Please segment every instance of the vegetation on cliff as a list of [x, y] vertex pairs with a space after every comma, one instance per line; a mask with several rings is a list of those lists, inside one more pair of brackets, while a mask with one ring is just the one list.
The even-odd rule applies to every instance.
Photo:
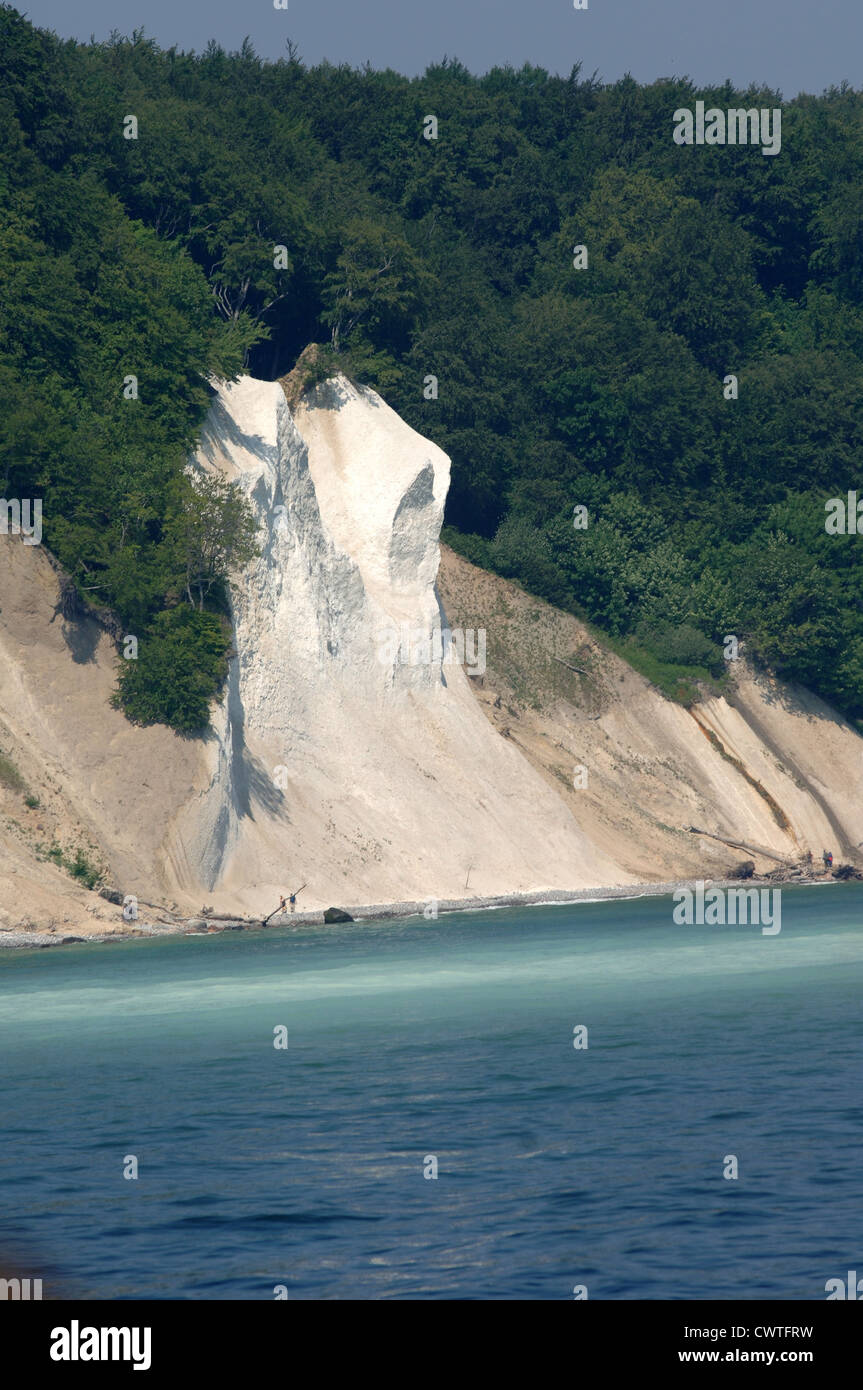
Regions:
[[[224, 565], [203, 593], [189, 593], [190, 540], [180, 479], [208, 399], [205, 374], [279, 376], [316, 340], [453, 457], [447, 539], [469, 557], [591, 621], [659, 664], [711, 671], [731, 633], [767, 662], [863, 720], [863, 536], [825, 533], [825, 501], [863, 486], [863, 94], [844, 87], [782, 103], [782, 152], [766, 159], [758, 147], [681, 147], [672, 141], [673, 113], [700, 98], [713, 107], [777, 108], [778, 93], [721, 86], [696, 92], [688, 80], [602, 83], [525, 66], [474, 77], [456, 60], [434, 64], [417, 80], [366, 69], [260, 61], [248, 43], [233, 55], [212, 44], [200, 55], [161, 50], [142, 34], [86, 45], [55, 40], [6, 7], [0, 9], [0, 495], [44, 498], [45, 539], [88, 600], [113, 607], [142, 642], [137, 671], [124, 672], [119, 694], [130, 713], [193, 729], [220, 681], [230, 636], [222, 626]], [[185, 696], [180, 676], [193, 660], [199, 677]], [[574, 507], [587, 507], [588, 527], [573, 529]], [[574, 247], [587, 247], [588, 269], [574, 268]]]

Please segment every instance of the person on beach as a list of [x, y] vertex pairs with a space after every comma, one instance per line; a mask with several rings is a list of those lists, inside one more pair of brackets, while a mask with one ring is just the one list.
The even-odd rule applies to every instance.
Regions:
[[286, 899], [283, 894], [280, 898], [279, 910], [283, 913], [286, 911]]
[[295, 911], [296, 901], [296, 895], [292, 893], [289, 898], [291, 914]]

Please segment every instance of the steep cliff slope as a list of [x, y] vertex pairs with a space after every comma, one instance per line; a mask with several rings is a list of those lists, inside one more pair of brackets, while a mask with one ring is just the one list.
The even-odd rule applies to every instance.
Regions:
[[0, 927], [53, 926], [59, 933], [95, 929], [122, 920], [119, 910], [82, 888], [47, 856], [54, 849], [73, 861], [78, 849], [95, 868], [106, 868], [110, 879], [145, 901], [161, 903], [176, 896], [159, 863], [167, 824], [195, 787], [206, 785], [202, 747], [163, 728], [137, 729], [109, 705], [117, 657], [112, 641], [93, 619], [66, 624], [57, 608], [58, 579], [42, 547], [24, 547], [18, 537], [0, 537], [0, 752], [7, 760], [7, 777], [0, 776]]
[[[863, 866], [863, 741], [848, 723], [812, 694], [752, 669], [745, 659], [730, 664], [728, 693], [687, 708], [664, 699], [643, 677], [599, 643], [577, 619], [525, 594], [515, 585], [477, 569], [444, 547], [438, 588], [451, 621], [487, 627], [488, 671], [472, 684], [489, 721], [549, 779], [595, 845], [640, 879], [721, 875], [737, 862], [751, 857], [760, 873], [812, 854], [820, 867], [821, 850], [828, 847], [840, 859]], [[737, 841], [765, 854], [735, 848], [725, 841]]]
[[[57, 577], [43, 550], [0, 538], [0, 756], [0, 928], [39, 926], [73, 934], [122, 924], [118, 908], [86, 892], [49, 855], [82, 853], [123, 892], [179, 910], [269, 911], [282, 891], [304, 884], [303, 907], [450, 896], [479, 895], [545, 888], [589, 888], [722, 872], [745, 854], [722, 842], [735, 839], [764, 849], [759, 869], [826, 846], [852, 860], [863, 837], [863, 741], [822, 703], [741, 668], [729, 696], [684, 711], [598, 645], [577, 622], [447, 553], [440, 577], [438, 537], [450, 470], [446, 455], [403, 423], [376, 394], [339, 378], [318, 386], [291, 410], [280, 384], [244, 379], [217, 389], [193, 467], [221, 471], [245, 490], [259, 524], [260, 556], [231, 582], [236, 652], [223, 698], [206, 739], [184, 739], [161, 727], [135, 729], [109, 705], [117, 656], [110, 638], [91, 619], [69, 624], [57, 612]], [[690, 834], [689, 824], [721, 838]]]
[[212, 780], [205, 807], [193, 806], [180, 824], [187, 855], [200, 865], [213, 904], [258, 908], [285, 887], [308, 883], [304, 902], [459, 896], [469, 872], [476, 893], [624, 882], [627, 876], [591, 847], [572, 813], [516, 750], [495, 735], [477, 707], [462, 667], [441, 660], [441, 612], [434, 588], [439, 558], [438, 536], [450, 473], [443, 452], [407, 427], [375, 394], [338, 379], [317, 387], [292, 416], [279, 384], [244, 380], [220, 390], [197, 458], [200, 467], [217, 468], [244, 488], [260, 524], [262, 555], [236, 582], [232, 590], [237, 656], [212, 758]]

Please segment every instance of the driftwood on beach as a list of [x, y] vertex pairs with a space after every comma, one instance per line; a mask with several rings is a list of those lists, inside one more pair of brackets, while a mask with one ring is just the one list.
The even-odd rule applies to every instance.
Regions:
[[686, 827], [691, 833], [700, 835], [710, 838], [734, 848], [744, 850], [751, 854], [755, 854], [772, 860], [782, 865], [790, 865], [793, 861], [786, 856], [782, 856], [765, 848], [741, 841], [726, 838], [691, 825]]
[[237, 922], [246, 923], [252, 925], [260, 919], [235, 914], [208, 912], [201, 915], [205, 920], [210, 921]]

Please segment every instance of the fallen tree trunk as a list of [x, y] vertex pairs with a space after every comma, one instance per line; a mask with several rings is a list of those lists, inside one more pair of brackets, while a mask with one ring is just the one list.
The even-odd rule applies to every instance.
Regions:
[[251, 923], [257, 919], [237, 914], [216, 913], [210, 912], [203, 915], [206, 920], [212, 921], [247, 922]]
[[745, 850], [750, 853], [769, 858], [780, 864], [787, 865], [795, 862], [787, 856], [781, 856], [764, 848], [740, 841], [730, 839], [705, 831], [694, 826], [685, 827], [689, 832], [705, 836], [732, 847]]

